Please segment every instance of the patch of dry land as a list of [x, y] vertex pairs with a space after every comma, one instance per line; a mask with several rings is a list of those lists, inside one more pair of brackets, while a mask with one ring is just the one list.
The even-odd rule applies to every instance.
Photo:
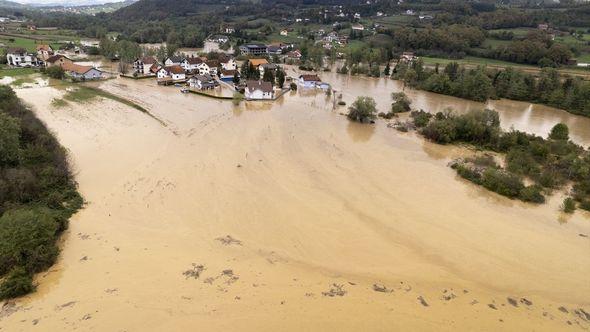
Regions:
[[[590, 214], [579, 211], [567, 218], [558, 211], [563, 195], [555, 194], [546, 205], [534, 206], [501, 197], [460, 179], [447, 165], [451, 159], [470, 152], [460, 147], [433, 145], [414, 135], [395, 132], [380, 120], [375, 126], [350, 123], [324, 94], [300, 90], [273, 103], [249, 102], [236, 106], [229, 102], [180, 93], [177, 88], [156, 86], [155, 82], [117, 79], [102, 83], [99, 88], [137, 102], [158, 119], [112, 100], [97, 99], [88, 103], [50, 106], [65, 93], [52, 87], [18, 90], [18, 95], [30, 104], [69, 151], [87, 206], [72, 218], [58, 264], [36, 278], [38, 292], [5, 304], [0, 311], [0, 331], [368, 331], [500, 331], [553, 331], [590, 329]], [[536, 113], [528, 103], [513, 103], [513, 108], [497, 103], [504, 124], [524, 127], [524, 114], [530, 118], [527, 129], [544, 135], [558, 121], [581, 124], [571, 127], [573, 137], [588, 146], [590, 131], [587, 120], [557, 110], [541, 109]], [[359, 95], [372, 95], [383, 109], [390, 103], [389, 93], [402, 88], [395, 81], [335, 78], [331, 82], [349, 104]], [[454, 102], [459, 110], [472, 105], [453, 98], [409, 91], [415, 107], [436, 110]]]

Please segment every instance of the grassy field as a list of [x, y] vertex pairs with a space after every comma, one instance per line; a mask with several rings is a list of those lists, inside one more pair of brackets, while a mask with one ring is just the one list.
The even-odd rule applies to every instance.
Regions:
[[58, 49], [62, 45], [48, 40], [45, 41], [32, 39], [17, 37], [8, 36], [0, 34], [0, 42], [10, 48], [17, 47], [25, 48], [28, 52], [35, 52], [37, 44], [49, 43], [53, 49]]
[[24, 76], [32, 74], [39, 72], [38, 71], [32, 68], [0, 68], [0, 78], [7, 76], [13, 77]]
[[394, 16], [380, 17], [375, 19], [374, 22], [388, 28], [398, 27], [405, 26], [410, 22], [414, 20], [415, 18], [414, 16], [398, 15], [392, 15]]

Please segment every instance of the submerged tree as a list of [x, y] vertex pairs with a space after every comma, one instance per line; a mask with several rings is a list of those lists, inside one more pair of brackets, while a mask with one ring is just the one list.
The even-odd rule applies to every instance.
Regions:
[[363, 122], [368, 122], [376, 118], [376, 113], [377, 113], [375, 100], [370, 97], [362, 96], [357, 98], [353, 104], [349, 108], [349, 112], [347, 116], [350, 120], [354, 121]]

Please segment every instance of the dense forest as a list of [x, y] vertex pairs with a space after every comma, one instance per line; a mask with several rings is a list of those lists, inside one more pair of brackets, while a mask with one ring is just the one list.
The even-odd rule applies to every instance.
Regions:
[[66, 152], [39, 119], [35, 117], [32, 111], [22, 104], [10, 87], [0, 84], [0, 281], [0, 299], [16, 297], [35, 290], [32, 279], [33, 274], [45, 270], [55, 262], [59, 252], [56, 242], [60, 234], [66, 229], [70, 216], [82, 206], [82, 199], [78, 193], [68, 162]]

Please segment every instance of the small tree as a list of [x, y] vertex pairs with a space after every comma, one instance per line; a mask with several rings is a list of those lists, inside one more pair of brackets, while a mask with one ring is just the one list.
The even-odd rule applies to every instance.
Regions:
[[569, 138], [569, 129], [567, 125], [563, 123], [557, 123], [551, 130], [549, 137], [550, 139], [559, 140], [568, 140]]
[[396, 93], [395, 92], [391, 94], [393, 101], [392, 105], [391, 110], [392, 113], [396, 113], [407, 112], [411, 110], [410, 106], [411, 102], [404, 92], [403, 94], [403, 92]]
[[56, 79], [63, 79], [65, 76], [65, 72], [61, 66], [53, 66], [46, 69], [45, 72], [49, 77]]
[[277, 84], [279, 88], [283, 88], [283, 87], [285, 80], [285, 73], [282, 69], [278, 69], [280, 70], [277, 73]]
[[233, 78], [232, 80], [235, 85], [238, 85], [240, 82], [240, 78], [238, 73], [237, 70], [234, 74]]
[[129, 70], [129, 64], [123, 61], [120, 61], [118, 67], [119, 71], [123, 74], [127, 74]]
[[384, 75], [384, 76], [388, 77], [391, 73], [390, 65], [389, 62], [386, 65], [386, 66], [383, 73]]
[[376, 107], [376, 103], [374, 99], [370, 97], [362, 97], [358, 97], [349, 109], [348, 118], [353, 121], [363, 122], [367, 122], [376, 118], [376, 114], [377, 112]]
[[275, 82], [275, 78], [273, 70], [269, 69], [268, 69], [264, 71], [263, 80], [269, 82], [274, 86]]

